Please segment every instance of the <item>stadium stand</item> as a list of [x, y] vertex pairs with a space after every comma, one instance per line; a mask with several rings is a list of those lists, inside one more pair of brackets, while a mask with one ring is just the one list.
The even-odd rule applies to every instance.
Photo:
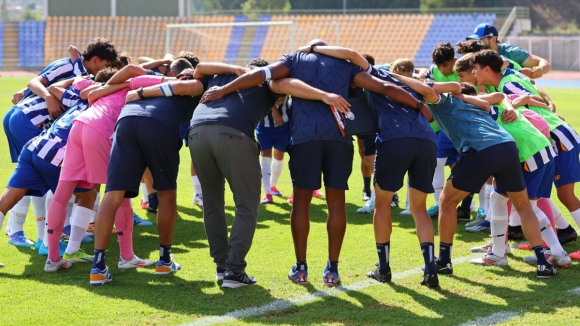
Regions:
[[[247, 60], [260, 57], [265, 40], [266, 36], [267, 36], [269, 27], [267, 26], [258, 26], [256, 29]], [[258, 21], [270, 21], [272, 16], [267, 16], [261, 15]]]
[[[393, 14], [307, 15], [283, 15], [261, 16], [259, 21], [294, 21], [294, 46], [299, 47], [314, 38], [321, 38], [330, 43], [352, 48], [360, 52], [372, 54], [378, 63], [386, 63], [404, 57], [415, 61], [415, 66], [426, 67], [431, 64], [431, 51], [437, 43], [448, 41], [454, 44], [470, 33], [476, 25], [482, 22], [495, 23], [496, 14]], [[43, 66], [58, 58], [65, 56], [69, 43], [81, 48], [91, 39], [97, 36], [111, 39], [119, 49], [134, 57], [142, 56], [163, 57], [165, 51], [164, 44], [167, 24], [246, 22], [247, 16], [196, 16], [184, 18], [166, 16], [162, 17], [120, 16], [114, 18], [98, 16], [50, 16], [45, 23], [34, 25], [22, 24], [21, 32], [27, 37], [18, 45], [24, 49], [19, 52], [30, 57], [34, 53], [42, 55], [20, 59], [22, 64]], [[277, 60], [281, 55], [290, 51], [290, 31], [288, 26], [265, 26], [261, 27], [204, 27], [175, 29], [171, 33], [171, 52], [176, 53], [182, 50], [193, 51], [201, 60], [239, 63], [255, 57], [260, 57], [271, 62]], [[44, 41], [37, 36], [44, 31]], [[28, 47], [42, 47], [39, 51]]]
[[29, 68], [43, 66], [44, 50], [44, 36], [45, 22], [41, 21], [22, 21], [18, 23], [19, 35], [18, 42], [19, 62], [19, 66]]
[[431, 53], [435, 46], [441, 42], [449, 42], [454, 46], [459, 41], [464, 41], [466, 36], [472, 34], [474, 27], [481, 23], [489, 23], [493, 25], [496, 19], [496, 14], [481, 14], [477, 15], [465, 14], [437, 14], [434, 19], [420, 47], [414, 60], [415, 66], [422, 67], [426, 67], [430, 66], [432, 62]]
[[[0, 67], [3, 67], [3, 58], [4, 46], [4, 42], [0, 42]], [[3, 39], [4, 31], [4, 26], [3, 21], [0, 21], [0, 36], [1, 34]]]
[[[240, 47], [244, 33], [245, 27], [241, 26], [232, 27], [232, 30], [229, 43], [226, 51], [225, 58], [224, 62], [226, 63], [233, 64], [237, 58]], [[234, 22], [247, 22], [247, 17], [245, 16], [236, 16]]]

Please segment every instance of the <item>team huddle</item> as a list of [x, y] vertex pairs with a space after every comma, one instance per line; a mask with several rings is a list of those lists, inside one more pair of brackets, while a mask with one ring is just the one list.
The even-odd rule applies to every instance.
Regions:
[[[433, 51], [433, 67], [417, 71], [411, 60], [400, 58], [388, 66], [376, 65], [372, 56], [315, 40], [271, 64], [261, 59], [253, 59], [244, 67], [215, 62], [201, 62], [189, 51], [157, 60], [143, 56], [135, 66], [106, 39], [94, 39], [82, 53], [71, 46], [69, 56], [51, 63], [22, 90], [14, 94], [13, 105], [4, 118], [4, 128], [16, 167], [0, 199], [0, 226], [10, 210], [6, 231], [11, 245], [34, 247], [46, 259], [45, 272], [56, 272], [82, 262], [91, 263], [90, 285], [102, 285], [113, 280], [106, 263], [106, 251], [111, 234], [117, 234], [120, 251], [118, 269], [154, 266], [156, 275], [165, 275], [182, 269], [171, 253], [177, 218], [176, 188], [180, 160], [179, 153], [185, 139], [192, 161], [193, 203], [203, 207], [204, 225], [217, 277], [223, 287], [237, 288], [258, 282], [246, 273], [247, 261], [257, 224], [259, 204], [271, 204], [280, 193], [277, 187], [287, 151], [292, 185], [290, 223], [296, 258], [286, 277], [295, 284], [308, 284], [307, 246], [311, 197], [321, 197], [322, 180], [327, 204], [328, 262], [322, 273], [323, 285], [333, 287], [340, 283], [338, 264], [347, 223], [345, 197], [354, 157], [353, 137], [343, 135], [332, 110], [351, 117], [349, 98], [366, 98], [379, 130], [376, 134], [357, 135], [364, 183], [362, 213], [372, 213], [378, 265], [365, 275], [380, 282], [391, 282], [390, 254], [392, 227], [391, 208], [398, 204], [397, 193], [407, 176], [407, 213], [413, 216], [425, 265], [421, 285], [439, 287], [439, 274], [453, 274], [451, 254], [458, 221], [469, 219], [475, 192], [480, 195], [476, 219], [466, 224], [468, 232], [491, 232], [491, 241], [471, 250], [482, 254], [473, 264], [507, 266], [508, 239], [529, 241], [519, 246], [535, 253], [524, 259], [536, 265], [537, 278], [556, 276], [556, 267], [567, 268], [573, 259], [580, 259], [580, 251], [569, 255], [561, 245], [576, 240], [576, 232], [550, 200], [552, 186], [576, 223], [580, 226], [580, 202], [574, 193], [574, 184], [580, 181], [580, 136], [559, 116], [549, 95], [532, 81], [550, 71], [550, 63], [517, 47], [499, 42], [496, 28], [481, 23], [465, 42], [438, 44]], [[142, 193], [141, 206], [156, 214], [159, 237], [159, 260], [155, 262], [137, 257], [133, 249], [133, 227], [152, 225], [134, 214], [130, 199]], [[29, 203], [33, 202], [39, 239], [35, 243], [24, 236], [23, 227]], [[226, 180], [234, 197], [235, 215], [229, 234], [224, 205]], [[433, 217], [439, 219], [439, 255], [435, 255]], [[91, 240], [94, 235], [94, 256], [83, 252], [79, 244]], [[427, 196], [434, 192], [436, 205], [427, 209]], [[98, 197], [101, 184], [106, 185], [102, 200]], [[445, 165], [451, 168], [450, 177], [445, 181]]]

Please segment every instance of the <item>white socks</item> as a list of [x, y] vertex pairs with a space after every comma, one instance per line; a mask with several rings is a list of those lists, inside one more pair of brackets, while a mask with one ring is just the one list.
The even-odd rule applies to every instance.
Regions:
[[493, 248], [492, 251], [494, 255], [501, 257], [505, 257], [506, 237], [508, 222], [508, 212], [507, 205], [508, 199], [495, 192], [493, 192], [490, 197], [490, 207], [493, 212], [493, 216], [490, 223]]
[[445, 172], [444, 174], [445, 164], [448, 158], [437, 158], [437, 163], [434, 174], [432, 183], [434, 190], [434, 196], [436, 205], [439, 206], [440, 202], [439, 203], [439, 198], [444, 186], [445, 182]]
[[274, 158], [272, 163], [271, 170], [271, 177], [270, 179], [271, 187], [276, 187], [283, 169], [284, 160], [278, 160]]
[[68, 254], [74, 254], [80, 249], [80, 245], [84, 237], [94, 211], [90, 209], [81, 206], [77, 206], [71, 219], [71, 231], [68, 244], [65, 252]]
[[548, 218], [545, 214], [537, 205], [537, 200], [530, 200], [530, 203], [539, 221], [542, 238], [546, 243], [548, 247], [550, 247], [552, 254], [560, 256], [564, 250], [559, 242], [555, 231], [551, 225]]
[[271, 185], [270, 181], [271, 175], [271, 157], [263, 157], [263, 155], [260, 159], [260, 163], [262, 174], [262, 184], [266, 195], [271, 194]]
[[192, 183], [194, 191], [194, 196], [198, 194], [202, 194], [202, 190], [200, 182], [198, 177], [197, 178], [197, 175], [191, 177], [192, 181]]

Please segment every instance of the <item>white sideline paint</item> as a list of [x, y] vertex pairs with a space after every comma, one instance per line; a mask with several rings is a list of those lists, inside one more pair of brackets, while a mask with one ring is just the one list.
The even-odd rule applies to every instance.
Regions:
[[580, 295], [580, 287], [578, 287], [573, 289], [572, 289], [567, 292], [574, 295]]
[[[313, 302], [325, 297], [333, 297], [343, 293], [360, 290], [372, 286], [382, 284], [371, 279], [351, 284], [347, 286], [340, 286], [323, 291], [318, 291], [297, 297], [286, 299], [279, 299], [261, 306], [247, 308], [230, 312], [224, 315], [205, 317], [183, 325], [212, 325], [236, 321], [240, 319], [258, 316], [271, 311], [276, 311], [286, 309], [295, 306]], [[405, 278], [414, 275], [418, 275], [423, 272], [420, 266], [416, 268], [393, 274], [392, 279], [393, 281]], [[482, 255], [480, 254], [476, 254], [453, 259], [453, 265], [460, 265]]]
[[514, 312], [499, 312], [488, 316], [475, 319], [474, 321], [470, 321], [459, 325], [460, 326], [474, 326], [472, 325], [481, 326], [493, 325], [505, 322], [520, 316], [520, 313]]

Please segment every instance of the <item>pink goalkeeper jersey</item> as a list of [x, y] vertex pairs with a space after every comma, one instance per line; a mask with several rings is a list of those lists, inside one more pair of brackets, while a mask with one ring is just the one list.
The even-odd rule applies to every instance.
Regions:
[[141, 76], [134, 78], [131, 82], [131, 86], [111, 94], [98, 99], [95, 103], [75, 119], [75, 122], [81, 122], [88, 125], [99, 132], [106, 138], [110, 138], [114, 131], [115, 125], [122, 109], [124, 106], [127, 93], [132, 89], [159, 84], [163, 78], [155, 76]]

